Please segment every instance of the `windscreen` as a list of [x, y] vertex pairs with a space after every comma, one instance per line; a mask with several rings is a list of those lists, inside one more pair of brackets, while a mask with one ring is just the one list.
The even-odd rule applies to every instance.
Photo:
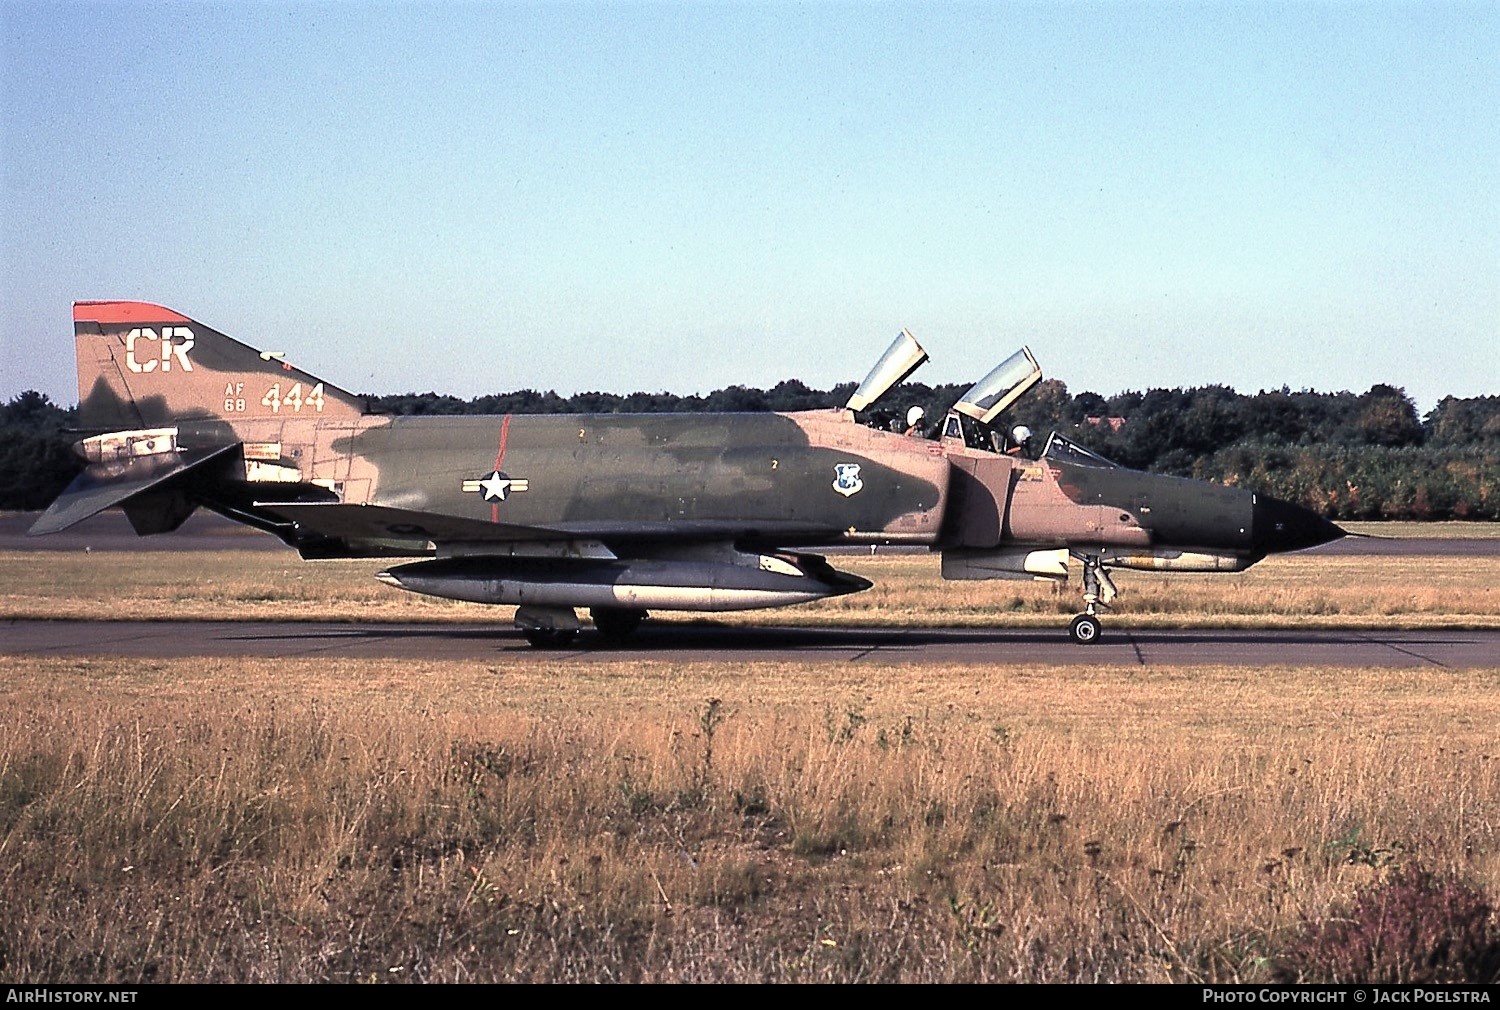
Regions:
[[1054, 431], [1050, 435], [1042, 454], [1042, 458], [1085, 466], [1118, 468], [1119, 465], [1071, 441]]

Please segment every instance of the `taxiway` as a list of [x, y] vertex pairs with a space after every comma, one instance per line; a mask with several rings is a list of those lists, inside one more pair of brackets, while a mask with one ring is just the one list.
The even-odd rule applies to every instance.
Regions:
[[604, 664], [628, 660], [668, 660], [676, 662], [810, 662], [960, 664], [1015, 666], [1030, 664], [1165, 667], [1221, 665], [1254, 667], [1327, 665], [1378, 668], [1500, 668], [1500, 631], [1432, 630], [1132, 630], [1110, 627], [1101, 643], [1086, 647], [1073, 645], [1059, 629], [880, 629], [726, 625], [709, 621], [648, 623], [623, 645], [611, 647], [591, 632], [581, 633], [574, 648], [533, 650], [510, 624], [372, 624], [300, 622], [159, 622], [15, 620], [0, 623], [3, 652], [27, 655], [108, 655], [147, 658], [190, 657], [335, 657], [353, 659], [534, 662], [545, 658]]

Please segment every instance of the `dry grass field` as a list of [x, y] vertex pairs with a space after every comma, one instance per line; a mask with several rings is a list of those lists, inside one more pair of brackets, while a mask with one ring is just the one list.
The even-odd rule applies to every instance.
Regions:
[[[208, 660], [0, 659], [0, 979], [34, 981], [606, 981], [1267, 981], [1281, 977], [1479, 980], [1500, 969], [1500, 931], [1486, 907], [1500, 891], [1500, 670], [1006, 668], [633, 662], [578, 667], [534, 657], [515, 665]], [[1403, 911], [1396, 925], [1372, 919], [1372, 903]], [[1383, 938], [1372, 955], [1360, 928]]]
[[[534, 652], [500, 664], [294, 659], [145, 660], [6, 656], [0, 646], [0, 981], [1111, 981], [1500, 980], [1500, 658], [1492, 669], [1010, 667], [629, 661], [581, 666]], [[301, 562], [288, 552], [0, 553], [0, 617], [224, 618], [497, 621], [506, 611], [401, 594], [372, 580], [379, 562]], [[1292, 555], [1226, 577], [1124, 574], [1111, 626], [1500, 626], [1500, 591], [1482, 559]], [[842, 556], [838, 563], [878, 581], [876, 590], [814, 606], [743, 615], [745, 621], [859, 624], [1054, 624], [1078, 608], [1077, 585], [942, 582], [932, 557]]]
[[[407, 593], [376, 582], [372, 575], [388, 564], [376, 560], [302, 562], [292, 551], [158, 552], [97, 552], [83, 553], [0, 552], [0, 618], [187, 619], [284, 619], [380, 621], [491, 622], [507, 620], [512, 609], [439, 600]], [[1122, 592], [1108, 618], [1111, 627], [1500, 627], [1500, 583], [1492, 577], [1492, 560], [1450, 556], [1358, 556], [1311, 554], [1272, 556], [1244, 573], [1199, 575], [1120, 572], [1114, 577]], [[839, 555], [834, 564], [875, 581], [870, 591], [804, 606], [724, 617], [751, 623], [905, 626], [1057, 626], [1082, 608], [1078, 572], [1064, 588], [1033, 581], [948, 582], [941, 578], [935, 555]]]

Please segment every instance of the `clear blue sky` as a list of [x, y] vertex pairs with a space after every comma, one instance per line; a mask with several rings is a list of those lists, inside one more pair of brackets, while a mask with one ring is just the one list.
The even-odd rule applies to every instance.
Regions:
[[75, 402], [70, 302], [104, 297], [158, 301], [357, 391], [474, 394], [520, 389], [698, 392], [797, 377], [819, 386], [858, 378], [899, 328], [911, 327], [935, 359], [917, 377], [929, 382], [972, 380], [1023, 342], [1074, 392], [1201, 384], [1363, 390], [1378, 381], [1404, 386], [1425, 411], [1444, 395], [1500, 394], [1500, 6], [1486, 3], [677, 4], [1, 3], [0, 398], [34, 387], [63, 403]]

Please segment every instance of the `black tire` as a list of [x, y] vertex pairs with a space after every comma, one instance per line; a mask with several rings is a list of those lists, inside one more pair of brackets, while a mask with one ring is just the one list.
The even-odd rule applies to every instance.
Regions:
[[648, 616], [647, 611], [637, 609], [596, 607], [590, 609], [590, 615], [596, 628], [604, 638], [614, 643], [621, 642], [632, 634]]
[[544, 628], [524, 629], [523, 634], [532, 647], [540, 649], [555, 649], [562, 648], [571, 643], [577, 635], [577, 631], [571, 630]]
[[1070, 625], [1069, 632], [1070, 636], [1075, 643], [1081, 645], [1089, 645], [1097, 643], [1102, 633], [1102, 624], [1095, 616], [1088, 614], [1081, 614], [1074, 618]]

